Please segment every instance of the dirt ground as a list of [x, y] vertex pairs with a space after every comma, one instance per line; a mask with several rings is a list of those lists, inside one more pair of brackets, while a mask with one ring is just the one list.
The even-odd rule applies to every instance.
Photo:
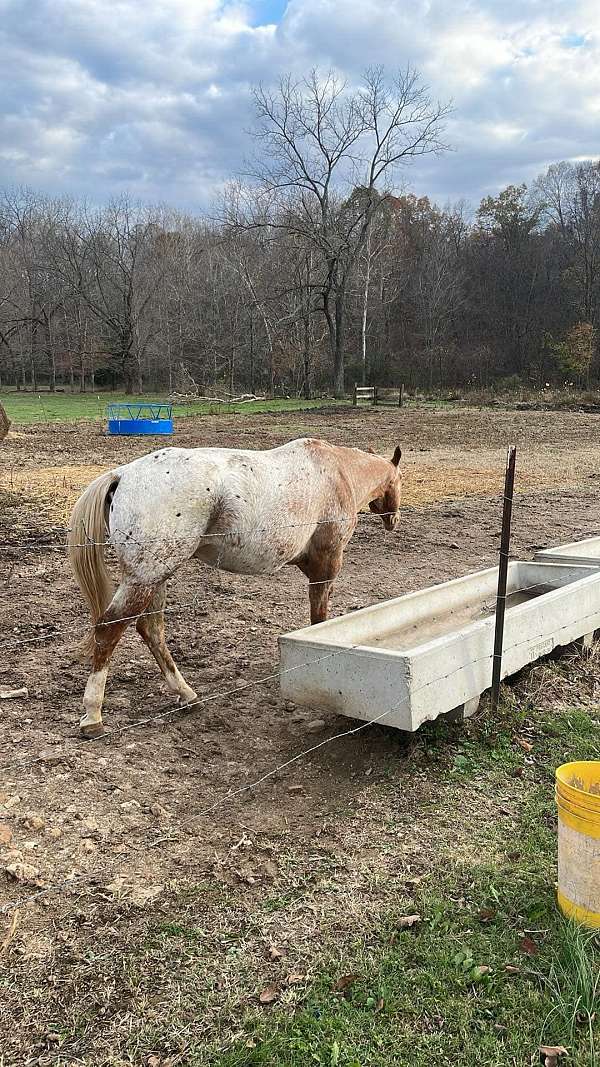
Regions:
[[[0, 902], [16, 901], [51, 883], [76, 881], [25, 909], [22, 952], [43, 953], [56, 940], [57, 916], [93, 901], [97, 893], [149, 903], [168, 893], [171, 885], [203, 879], [258, 885], [276, 877], [275, 840], [336, 840], [341, 807], [358, 803], [365, 788], [404, 760], [411, 739], [378, 725], [319, 749], [248, 793], [228, 799], [205, 815], [218, 801], [309, 747], [353, 725], [344, 718], [313, 713], [283, 702], [277, 693], [277, 636], [308, 623], [307, 581], [293, 567], [270, 579], [233, 576], [192, 563], [171, 581], [166, 631], [178, 666], [206, 703], [188, 715], [177, 713], [144, 726], [143, 720], [172, 705], [157, 669], [135, 632], [127, 633], [115, 654], [107, 688], [104, 723], [116, 733], [92, 744], [80, 744], [77, 728], [87, 669], [76, 656], [76, 642], [87, 626], [87, 615], [68, 568], [60, 530], [78, 493], [98, 472], [152, 450], [147, 441], [104, 437], [98, 424], [14, 427], [0, 450], [0, 687], [28, 688], [27, 698], [3, 700], [0, 739], [0, 868], [16, 866], [17, 879], [0, 871]], [[538, 547], [600, 534], [600, 415], [458, 408], [313, 412], [186, 419], [177, 433], [176, 445], [268, 448], [306, 434], [391, 454], [396, 443], [402, 446], [406, 506], [400, 532], [387, 535], [376, 516], [362, 515], [334, 593], [334, 613], [342, 613], [497, 563], [506, 445], [519, 445], [512, 551], [514, 558], [530, 558]], [[237, 845], [247, 835], [268, 842], [248, 863]], [[30, 766], [17, 765], [39, 755], [42, 759]]]

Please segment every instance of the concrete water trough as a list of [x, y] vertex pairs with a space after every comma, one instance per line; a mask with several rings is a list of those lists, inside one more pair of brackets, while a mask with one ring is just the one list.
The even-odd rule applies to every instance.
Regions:
[[541, 550], [535, 553], [535, 561], [551, 563], [582, 564], [580, 565], [600, 567], [600, 537], [592, 537], [583, 540]]
[[[456, 718], [474, 713], [481, 695], [491, 684], [495, 605], [498, 568], [492, 568], [387, 601], [280, 637], [280, 685], [283, 698], [311, 708], [337, 712], [353, 718], [370, 721], [385, 715], [380, 722], [408, 731], [415, 731], [421, 723], [451, 712]], [[600, 625], [600, 569], [569, 564], [514, 562], [509, 564], [502, 675], [509, 676], [560, 646], [582, 639], [589, 644]]]

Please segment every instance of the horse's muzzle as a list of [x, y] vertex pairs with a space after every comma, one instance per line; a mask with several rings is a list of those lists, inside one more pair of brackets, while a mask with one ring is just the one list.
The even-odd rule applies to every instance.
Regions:
[[388, 531], [392, 532], [398, 527], [400, 520], [400, 516], [399, 512], [398, 512], [381, 517], [384, 524], [384, 528]]

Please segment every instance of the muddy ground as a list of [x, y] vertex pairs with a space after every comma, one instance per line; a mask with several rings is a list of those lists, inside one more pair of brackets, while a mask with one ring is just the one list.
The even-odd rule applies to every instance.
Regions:
[[[257, 886], [276, 877], [275, 841], [339, 840], [342, 811], [359, 803], [364, 789], [401, 767], [412, 740], [379, 725], [316, 750], [249, 793], [216, 802], [309, 747], [353, 725], [341, 717], [308, 711], [280, 701], [276, 676], [278, 635], [308, 623], [307, 582], [293, 567], [268, 580], [213, 572], [195, 561], [171, 581], [166, 631], [178, 666], [206, 703], [187, 716], [177, 712], [156, 723], [142, 721], [173, 705], [152, 659], [134, 631], [125, 635], [115, 655], [107, 689], [105, 723], [115, 733], [93, 744], [80, 744], [77, 727], [87, 668], [77, 659], [76, 644], [87, 623], [86, 611], [69, 573], [60, 530], [80, 489], [98, 472], [151, 450], [147, 440], [106, 438], [97, 424], [15, 427], [0, 449], [0, 687], [28, 689], [28, 697], [1, 701], [0, 868], [12, 867], [15, 877], [0, 871], [0, 901], [15, 902], [52, 883], [65, 882], [63, 890], [21, 909], [22, 953], [52, 950], [59, 916], [102, 899], [124, 897], [143, 904], [168, 895], [170, 885], [206, 879]], [[178, 427], [176, 445], [266, 448], [306, 434], [391, 454], [397, 441], [403, 446], [406, 505], [399, 534], [386, 534], [376, 516], [362, 515], [334, 593], [334, 613], [343, 613], [497, 562], [506, 445], [519, 445], [512, 555], [530, 559], [537, 547], [600, 534], [600, 414], [424, 408], [189, 418]], [[247, 863], [236, 844], [247, 836], [268, 842]]]

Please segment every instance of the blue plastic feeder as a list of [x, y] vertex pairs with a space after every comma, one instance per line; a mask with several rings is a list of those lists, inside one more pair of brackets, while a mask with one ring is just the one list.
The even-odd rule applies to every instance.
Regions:
[[137, 402], [139, 403], [115, 403], [109, 404], [107, 409], [108, 419], [108, 433], [112, 435], [168, 435], [173, 434], [173, 428], [172, 405], [167, 403]]

